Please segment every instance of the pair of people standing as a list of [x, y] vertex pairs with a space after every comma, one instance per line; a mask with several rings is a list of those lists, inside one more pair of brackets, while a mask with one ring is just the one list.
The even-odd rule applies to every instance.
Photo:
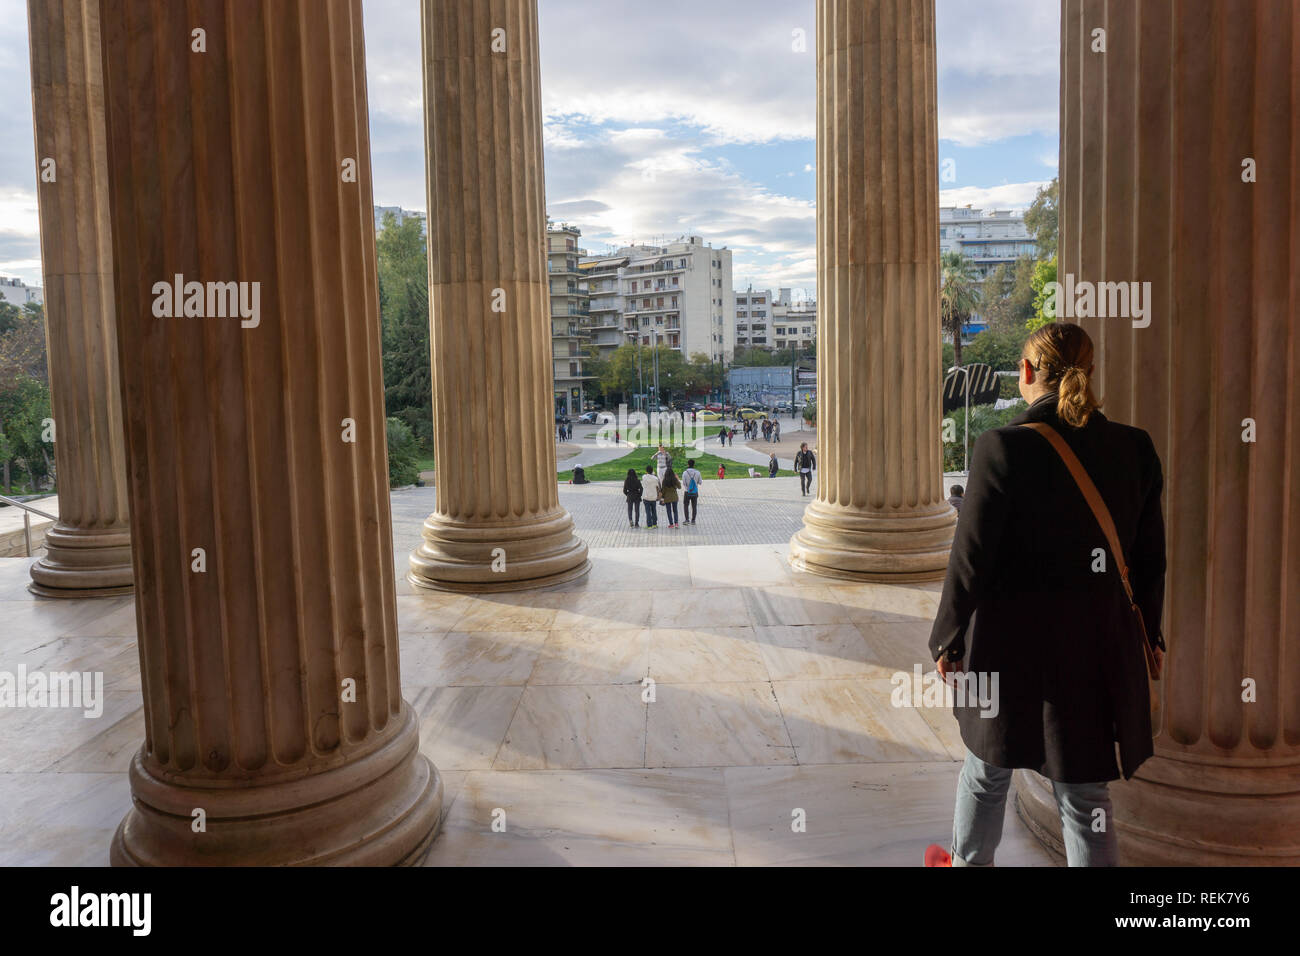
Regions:
[[644, 509], [647, 529], [658, 529], [658, 505], [663, 504], [669, 528], [677, 528], [677, 491], [681, 483], [669, 465], [664, 472], [662, 479], [656, 474], [655, 464], [650, 464], [638, 481], [634, 469], [629, 469], [624, 488], [626, 496], [634, 481], [640, 485], [640, 503]]

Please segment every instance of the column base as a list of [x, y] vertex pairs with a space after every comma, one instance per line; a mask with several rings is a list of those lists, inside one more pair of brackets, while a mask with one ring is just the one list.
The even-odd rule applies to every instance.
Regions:
[[903, 583], [942, 580], [945, 575], [956, 523], [956, 512], [945, 502], [911, 514], [899, 515], [866, 512], [814, 501], [806, 508], [803, 528], [790, 540], [790, 562], [797, 568], [828, 577], [854, 581]]
[[114, 596], [133, 593], [133, 570], [129, 531], [84, 531], [63, 527], [57, 524], [46, 533], [45, 542], [46, 553], [30, 567], [32, 581], [27, 588], [39, 596], [77, 598]]
[[[1113, 781], [1110, 787], [1122, 865], [1129, 866], [1300, 866], [1300, 767], [1217, 763], [1153, 756], [1130, 781]], [[1044, 846], [1063, 855], [1059, 817], [1050, 784], [1037, 774], [1017, 770], [1015, 777], [1017, 811]]]
[[[147, 769], [141, 750], [133, 760], [129, 772], [134, 805], [116, 831], [109, 853], [113, 866], [274, 866], [283, 865], [374, 866], [419, 865], [428, 851], [440, 825], [443, 785], [437, 770], [419, 750], [417, 726], [411, 708], [403, 702], [400, 730], [374, 750], [324, 771], [258, 785], [255, 771], [248, 780], [221, 780], [226, 786], [188, 786], [180, 775], [170, 780]], [[193, 832], [195, 808], [206, 812], [206, 832]]]
[[582, 578], [590, 569], [587, 545], [573, 534], [573, 522], [568, 512], [561, 509], [551, 513], [502, 523], [460, 522], [433, 513], [423, 524], [423, 544], [411, 554], [408, 581], [420, 588], [465, 593], [488, 593], [543, 588]]

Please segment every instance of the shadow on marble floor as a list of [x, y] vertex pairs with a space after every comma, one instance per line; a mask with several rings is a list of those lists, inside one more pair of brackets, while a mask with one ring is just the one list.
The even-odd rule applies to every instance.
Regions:
[[[587, 579], [546, 591], [472, 597], [398, 587], [402, 687], [421, 723], [421, 747], [445, 778], [444, 826], [428, 858], [429, 865], [496, 864], [776, 865], [805, 864], [916, 865], [927, 842], [946, 843], [962, 747], [949, 711], [891, 707], [891, 675], [929, 664], [925, 646], [939, 588], [831, 583], [789, 568], [781, 546], [595, 550]], [[111, 833], [130, 804], [124, 769], [143, 736], [132, 600], [50, 601], [25, 594], [25, 563], [0, 566], [1, 668], [101, 670], [105, 675], [105, 714], [91, 725], [77, 713], [44, 710], [0, 712], [0, 739], [17, 741], [0, 755], [0, 864], [104, 863]], [[1053, 865], [1012, 812], [999, 863]]]

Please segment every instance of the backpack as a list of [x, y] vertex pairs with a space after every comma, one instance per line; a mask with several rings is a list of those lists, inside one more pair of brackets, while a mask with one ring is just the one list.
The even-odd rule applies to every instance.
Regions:
[[689, 480], [687, 488], [687, 492], [693, 494], [697, 493], [698, 489], [696, 478], [692, 475]]

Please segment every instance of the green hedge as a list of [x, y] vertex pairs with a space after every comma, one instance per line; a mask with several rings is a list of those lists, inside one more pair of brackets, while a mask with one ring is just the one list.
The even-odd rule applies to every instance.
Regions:
[[[941, 429], [941, 445], [943, 454], [943, 471], [948, 472], [961, 471], [963, 466], [964, 446], [965, 408], [960, 408], [945, 416]], [[997, 409], [991, 404], [973, 406], [970, 410], [970, 444], [972, 452], [976, 440], [985, 430], [1004, 426], [1026, 409], [1025, 403], [1021, 401], [1005, 409]], [[950, 442], [942, 442], [942, 436], [953, 433], [955, 440]]]

